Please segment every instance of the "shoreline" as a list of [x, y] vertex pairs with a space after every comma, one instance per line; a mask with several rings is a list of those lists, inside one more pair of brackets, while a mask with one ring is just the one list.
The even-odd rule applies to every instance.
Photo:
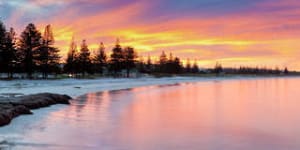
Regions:
[[137, 87], [148, 86], [163, 85], [168, 84], [185, 83], [198, 82], [215, 81], [219, 81], [237, 79], [254, 79], [285, 78], [296, 78], [300, 76], [270, 76], [266, 77], [258, 76], [226, 76], [214, 77], [216, 76], [208, 77], [187, 77], [178, 76], [174, 77], [166, 77], [156, 78], [152, 77], [132, 78], [108, 78], [86, 79], [71, 79], [49, 80], [20, 80], [4, 81], [0, 81], [0, 94], [19, 93], [26, 95], [32, 94], [45, 93], [45, 92], [50, 93], [65, 94], [70, 96], [74, 98], [87, 93], [96, 92], [125, 89]]
[[10, 124], [11, 121], [15, 118], [21, 115], [28, 115], [33, 114], [31, 110], [49, 106], [57, 104], [70, 104], [69, 100], [72, 99], [70, 96], [66, 95], [55, 94], [49, 93], [39, 93], [41, 94], [36, 94], [17, 97], [7, 98], [1, 98], [0, 101], [0, 127]]

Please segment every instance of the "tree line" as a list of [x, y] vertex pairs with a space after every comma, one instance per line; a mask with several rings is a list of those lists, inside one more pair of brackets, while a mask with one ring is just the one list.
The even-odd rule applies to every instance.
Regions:
[[[123, 76], [129, 77], [132, 70], [136, 70], [137, 72], [148, 73], [156, 72], [163, 73], [173, 73], [175, 74], [184, 72], [184, 68], [181, 61], [178, 57], [173, 57], [171, 53], [169, 59], [163, 51], [158, 63], [152, 63], [150, 56], [146, 63], [138, 60], [138, 55], [135, 49], [132, 46], [122, 47], [118, 38], [110, 56], [107, 56], [106, 49], [103, 42], [100, 43], [95, 55], [92, 55], [89, 48], [86, 40], [83, 40], [78, 49], [73, 37], [70, 43], [70, 47], [64, 64], [61, 61], [61, 57], [59, 54], [60, 50], [54, 46], [55, 41], [52, 29], [50, 25], [46, 26], [43, 33], [40, 32], [33, 23], [27, 25], [18, 38], [15, 31], [12, 27], [8, 31], [2, 21], [0, 21], [0, 73], [6, 73], [8, 78], [13, 78], [13, 73], [26, 74], [25, 78], [33, 78], [35, 73], [41, 74], [43, 78], [47, 79], [49, 74], [57, 74], [66, 73], [76, 77], [83, 77], [88, 74], [104, 74], [114, 76], [116, 77]], [[188, 67], [186, 71], [190, 72], [194, 69]]]
[[61, 57], [59, 54], [60, 50], [54, 46], [55, 42], [53, 32], [51, 26], [47, 24], [42, 34], [33, 23], [28, 24], [18, 38], [15, 31], [13, 28], [6, 29], [5, 25], [0, 20], [0, 73], [4, 73], [7, 74], [7, 78], [13, 78], [15, 73], [20, 74], [26, 74], [24, 77], [32, 79], [36, 73], [37, 74], [42, 75], [42, 78], [47, 79], [49, 74], [68, 74], [73, 77], [84, 77], [88, 74], [98, 74], [119, 77], [121, 76], [130, 77], [130, 74], [133, 70], [139, 73], [156, 74], [180, 74], [187, 73], [191, 74], [200, 73], [214, 73], [219, 74], [223, 73], [242, 74], [260, 74], [264, 73], [275, 74], [282, 72], [287, 73], [289, 72], [287, 68], [282, 71], [278, 69], [254, 68], [247, 67], [233, 68], [223, 68], [221, 64], [217, 63], [214, 69], [200, 70], [195, 60], [192, 64], [188, 58], [184, 66], [180, 58], [175, 56], [171, 53], [167, 55], [163, 50], [157, 61], [153, 61], [149, 55], [145, 62], [142, 57], [138, 57], [137, 51], [132, 46], [122, 47], [118, 38], [108, 57], [106, 48], [103, 42], [100, 42], [99, 47], [94, 55], [93, 53], [92, 55], [86, 40], [83, 40], [78, 48], [74, 38], [72, 38], [66, 60], [62, 63]]
[[133, 47], [129, 47], [122, 48], [118, 39], [115, 46], [112, 50], [112, 53], [109, 60], [105, 50], [105, 45], [101, 42], [97, 51], [95, 55], [91, 57], [91, 54], [85, 39], [82, 42], [79, 51], [77, 49], [76, 42], [75, 44], [74, 39], [72, 39], [67, 57], [66, 62], [63, 69], [64, 72], [73, 75], [82, 74], [80, 75], [84, 77], [86, 73], [91, 74], [97, 73], [102, 75], [106, 69], [110, 75], [117, 76], [121, 76], [121, 71], [126, 69], [126, 77], [129, 77], [130, 71], [136, 67], [137, 60], [136, 60], [138, 56], [137, 53]]
[[66, 63], [63, 68], [64, 72], [72, 75], [79, 75], [83, 76], [87, 73], [92, 74], [97, 73], [104, 74], [105, 71], [107, 75], [116, 76], [114, 77], [124, 76], [129, 77], [132, 70], [141, 73], [162, 73], [177, 74], [185, 72], [197, 72], [199, 68], [196, 63], [189, 67], [185, 69], [179, 57], [173, 57], [172, 52], [168, 58], [164, 51], [162, 53], [158, 62], [152, 62], [150, 55], [145, 63], [142, 59], [138, 60], [138, 54], [134, 48], [129, 46], [123, 48], [120, 43], [118, 38], [115, 45], [112, 49], [112, 52], [110, 56], [107, 56], [106, 49], [103, 43], [100, 43], [95, 55], [91, 56], [90, 52], [85, 40], [83, 40], [78, 51], [76, 44], [73, 39], [72, 39], [66, 61]]
[[[241, 66], [238, 68], [224, 68], [219, 64], [217, 63], [214, 69], [210, 70], [214, 73], [219, 74], [223, 73], [230, 74], [250, 75], [266, 75], [270, 74], [275, 75], [289, 74], [291, 73], [286, 66], [284, 69], [280, 69], [279, 67], [275, 67], [274, 69], [265, 67], [251, 67]], [[294, 71], [293, 73], [295, 73]]]
[[2, 22], [0, 22], [0, 73], [7, 73], [7, 77], [12, 78], [14, 73], [26, 73], [28, 78], [32, 78], [33, 72], [37, 71], [43, 74], [43, 78], [47, 78], [49, 72], [58, 72], [59, 68], [60, 57], [58, 53], [59, 52], [58, 48], [54, 47], [54, 38], [50, 24], [46, 26], [43, 34], [38, 31], [35, 25], [31, 23], [27, 25], [23, 32], [21, 34], [19, 38], [16, 37], [16, 31], [11, 27], [8, 31]]

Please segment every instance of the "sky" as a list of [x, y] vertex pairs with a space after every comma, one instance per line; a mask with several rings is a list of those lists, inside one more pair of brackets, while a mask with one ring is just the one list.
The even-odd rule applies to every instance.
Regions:
[[56, 42], [55, 45], [61, 49], [61, 53], [64, 57], [69, 48], [70, 42], [73, 36], [79, 46], [83, 39], [86, 39], [90, 49], [94, 52], [98, 47], [100, 42], [104, 42], [108, 54], [119, 37], [122, 46], [134, 46], [140, 55], [146, 58], [149, 54], [154, 59], [164, 51], [179, 57], [184, 60], [189, 58], [191, 61], [196, 60], [201, 67], [213, 67], [217, 62], [221, 63], [226, 67], [252, 66], [267, 67], [288, 67], [292, 69], [300, 70], [300, 1], [296, 0], [61, 0], [57, 1], [51, 0], [0, 0], [0, 18], [7, 27], [14, 27], [19, 34], [25, 28], [28, 23], [34, 23], [42, 31], [47, 24], [51, 24], [55, 37]]

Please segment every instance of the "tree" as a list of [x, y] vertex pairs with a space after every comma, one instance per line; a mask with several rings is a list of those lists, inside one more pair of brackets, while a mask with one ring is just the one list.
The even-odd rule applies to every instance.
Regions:
[[192, 68], [191, 67], [190, 59], [187, 59], [186, 67], [185, 71], [186, 69], [186, 73], [191, 73]]
[[137, 70], [142, 73], [146, 73], [147, 72], [146, 67], [146, 63], [145, 65], [144, 58], [141, 56], [139, 56], [139, 60], [137, 61], [136, 66]]
[[217, 75], [223, 72], [223, 68], [221, 64], [217, 62], [214, 69], [214, 73], [218, 74]]
[[69, 73], [73, 75], [76, 73], [77, 69], [76, 70], [77, 66], [77, 62], [76, 64], [77, 60], [76, 62], [77, 58], [77, 46], [74, 40], [74, 37], [72, 37], [72, 38], [69, 50], [67, 55], [66, 64], [64, 66], [64, 71], [67, 73]]
[[100, 73], [103, 73], [103, 68], [106, 66], [107, 62], [107, 56], [105, 52], [105, 47], [103, 43], [104, 42], [101, 42], [98, 50], [94, 59], [96, 69], [95, 70]]
[[162, 65], [166, 64], [168, 60], [166, 55], [164, 51], [162, 51], [162, 54], [160, 56], [159, 63]]
[[42, 45], [37, 51], [36, 60], [37, 58], [37, 64], [40, 70], [43, 74], [43, 78], [45, 79], [48, 78], [48, 73], [54, 72], [58, 72], [59, 70], [59, 63], [60, 57], [58, 53], [59, 51], [57, 48], [53, 47], [54, 41], [54, 39], [51, 27], [52, 26], [48, 25], [45, 28], [44, 33], [42, 39]]
[[280, 74], [281, 72], [278, 66], [276, 66], [274, 71], [272, 71], [276, 74]]
[[32, 74], [35, 70], [36, 65], [35, 56], [36, 53], [39, 48], [41, 48], [42, 44], [41, 43], [42, 39], [41, 34], [36, 28], [34, 24], [30, 23], [31, 24], [28, 24], [24, 31], [23, 31], [19, 40], [19, 56], [21, 60], [21, 63], [22, 67], [27, 74], [28, 79], [29, 78], [32, 78]]
[[17, 62], [16, 51], [16, 34], [13, 28], [9, 28], [11, 29], [5, 34], [5, 39], [4, 46], [1, 52], [2, 63], [1, 68], [3, 69], [2, 71], [6, 72], [8, 78], [13, 78], [13, 73]]
[[76, 68], [81, 72], [83, 77], [84, 77], [86, 72], [89, 73], [91, 73], [91, 66], [90, 51], [86, 42], [86, 40], [83, 40], [82, 42], [80, 51], [78, 59], [79, 67], [80, 68]]
[[174, 61], [173, 58], [173, 54], [171, 53], [170, 52], [168, 61], [170, 62]]
[[289, 74], [289, 71], [287, 67], [285, 67], [284, 72], [284, 74]]
[[175, 57], [175, 58], [172, 62], [172, 68], [171, 66], [172, 70], [171, 73], [175, 73], [176, 74], [181, 73], [182, 69], [182, 67], [181, 62], [179, 57]]
[[148, 55], [146, 67], [146, 69], [148, 73], [152, 72], [152, 68], [153, 70], [152, 65], [153, 67], [152, 61], [150, 55]]
[[5, 67], [5, 59], [4, 61], [5, 57], [4, 53], [5, 47], [6, 38], [5, 40], [6, 34], [6, 29], [3, 23], [0, 21], [0, 70], [1, 72], [5, 72], [4, 65]]
[[161, 56], [160, 54], [159, 65], [159, 71], [163, 73], [166, 72], [167, 68], [167, 64], [168, 60], [166, 55], [164, 51], [163, 50]]
[[6, 32], [6, 28], [2, 21], [0, 21], [0, 46], [1, 50], [0, 48], [1, 52], [5, 47], [5, 40]]
[[117, 73], [121, 71], [124, 66], [123, 61], [124, 63], [124, 56], [122, 48], [120, 44], [119, 40], [118, 38], [115, 46], [112, 50], [111, 58], [110, 63], [110, 70], [113, 71], [115, 77], [117, 74]]
[[198, 73], [199, 72], [199, 68], [196, 60], [195, 60], [192, 67], [191, 72], [194, 73]]
[[173, 55], [171, 52], [169, 55], [169, 59], [167, 61], [165, 65], [165, 70], [164, 68], [165, 71], [163, 72], [168, 73], [174, 73], [175, 71], [175, 69], [176, 65], [174, 64]]
[[133, 68], [135, 68], [135, 64], [137, 56], [136, 52], [135, 52], [134, 48], [130, 47], [126, 47], [124, 50], [124, 63], [126, 70], [127, 78], [129, 77], [130, 71]]

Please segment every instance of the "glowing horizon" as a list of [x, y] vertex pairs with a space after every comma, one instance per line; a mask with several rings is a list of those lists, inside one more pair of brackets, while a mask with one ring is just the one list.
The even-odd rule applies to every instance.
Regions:
[[79, 45], [82, 39], [86, 39], [92, 51], [98, 48], [99, 42], [104, 42], [107, 48], [107, 52], [110, 52], [116, 38], [120, 37], [122, 46], [134, 46], [141, 56], [159, 56], [162, 51], [178, 56], [183, 59], [198, 60], [200, 67], [209, 67], [214, 66], [217, 61], [228, 67], [237, 67], [241, 65], [247, 66], [288, 67], [292, 69], [300, 70], [300, 25], [299, 14], [300, 2], [296, 0], [194, 0], [187, 1], [173, 0], [155, 0], [151, 1], [143, 0], [96, 0], [92, 1], [82, 0], [62, 0], [58, 2], [49, 0], [20, 0], [8, 1], [0, 0], [0, 13], [3, 15], [1, 19], [7, 27], [15, 27], [19, 36], [27, 24], [33, 22], [41, 31], [48, 24], [52, 25], [57, 47], [59, 47], [63, 56], [67, 53], [73, 35]]

